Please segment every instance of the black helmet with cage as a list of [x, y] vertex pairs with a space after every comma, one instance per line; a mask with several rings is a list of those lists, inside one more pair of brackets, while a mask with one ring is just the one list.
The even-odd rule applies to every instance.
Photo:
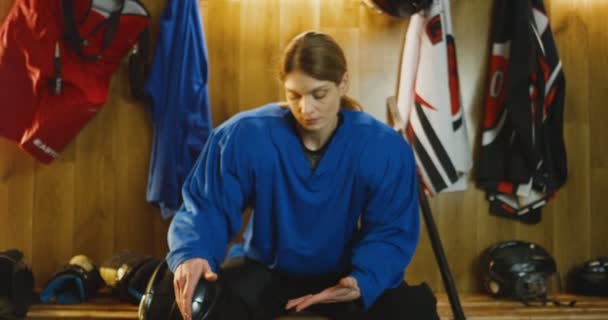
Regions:
[[538, 300], [546, 301], [548, 284], [547, 279], [557, 271], [555, 261], [543, 247], [533, 243], [513, 240], [498, 243], [486, 250], [481, 257], [481, 268], [483, 279], [484, 289], [493, 296], [511, 298], [526, 302]]

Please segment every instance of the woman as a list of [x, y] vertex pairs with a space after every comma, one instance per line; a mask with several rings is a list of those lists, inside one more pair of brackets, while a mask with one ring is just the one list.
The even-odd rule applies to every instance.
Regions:
[[[245, 303], [248, 314], [240, 317], [273, 318], [289, 312], [311, 311], [334, 319], [343, 318], [402, 319], [408, 315], [418, 319], [436, 319], [435, 301], [428, 287], [408, 287], [403, 281], [404, 269], [412, 258], [419, 236], [419, 221], [415, 162], [410, 148], [397, 132], [363, 112], [357, 103], [346, 96], [349, 80], [344, 54], [336, 42], [327, 34], [307, 32], [293, 38], [284, 52], [279, 74], [287, 95], [287, 105], [271, 104], [236, 115], [214, 130], [183, 188], [184, 205], [172, 221], [168, 235], [170, 250], [166, 261], [175, 273], [174, 284], [177, 303], [186, 320], [190, 318], [192, 293], [202, 275], [204, 281], [242, 282], [247, 280], [230, 281], [235, 272], [224, 278], [219, 267], [225, 256], [227, 245], [241, 227], [243, 210], [250, 206], [254, 211], [245, 233], [245, 242], [232, 248], [227, 257], [245, 257], [244, 271], [261, 264], [272, 275], [273, 289], [253, 294], [273, 297], [257, 299], [254, 306]], [[421, 307], [409, 302], [413, 296]], [[262, 314], [250, 310], [262, 308]]]

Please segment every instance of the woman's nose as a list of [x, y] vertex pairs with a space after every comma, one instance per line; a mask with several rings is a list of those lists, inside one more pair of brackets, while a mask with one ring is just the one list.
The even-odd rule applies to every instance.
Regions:
[[313, 97], [303, 96], [300, 101], [300, 109], [301, 113], [306, 114], [311, 114], [314, 109], [314, 99], [311, 98]]

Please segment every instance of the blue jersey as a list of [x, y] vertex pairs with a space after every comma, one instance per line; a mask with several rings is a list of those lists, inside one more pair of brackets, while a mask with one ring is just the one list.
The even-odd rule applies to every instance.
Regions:
[[[271, 105], [238, 114], [213, 131], [193, 170], [186, 180], [183, 189], [184, 205], [173, 218], [168, 236], [170, 250], [167, 260], [172, 271], [184, 260], [197, 257], [206, 258], [214, 271], [224, 258], [228, 243], [241, 227], [243, 208], [250, 207], [254, 209], [241, 250], [231, 250], [294, 276], [306, 276], [336, 272], [348, 273], [358, 281], [365, 307], [369, 307], [384, 290], [398, 285], [403, 281], [404, 269], [410, 262], [419, 238], [419, 220], [416, 171], [412, 152], [405, 140], [395, 131], [363, 112], [341, 110], [343, 124], [338, 127], [316, 169], [310, 168], [295, 129], [295, 120], [289, 109]], [[356, 223], [361, 217], [361, 227]]]
[[196, 0], [169, 0], [161, 17], [159, 37], [150, 76], [146, 84], [145, 92], [150, 98], [154, 133], [147, 192], [147, 201], [158, 204], [164, 217], [170, 217], [182, 203], [180, 191], [184, 180], [194, 163], [206, 141], [211, 129], [208, 89], [208, 73], [207, 58], [203, 32]]

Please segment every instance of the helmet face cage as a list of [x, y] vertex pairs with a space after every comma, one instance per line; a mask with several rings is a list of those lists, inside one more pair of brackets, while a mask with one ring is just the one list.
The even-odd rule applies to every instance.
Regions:
[[541, 273], [532, 273], [524, 275], [523, 277], [518, 277], [515, 283], [515, 297], [522, 300], [532, 300], [546, 297], [547, 293], [547, 289], [546, 276]]

